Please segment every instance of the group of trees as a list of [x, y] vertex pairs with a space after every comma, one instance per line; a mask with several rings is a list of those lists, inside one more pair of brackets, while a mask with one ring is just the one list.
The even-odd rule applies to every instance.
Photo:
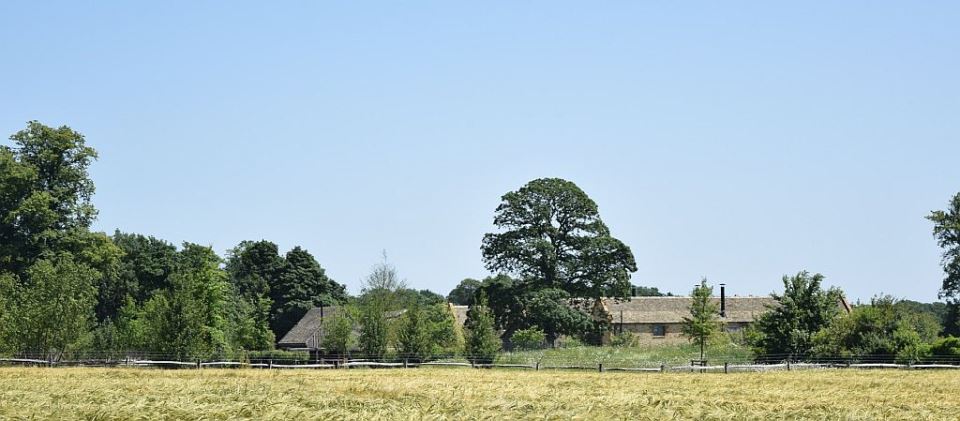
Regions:
[[426, 290], [417, 291], [406, 287], [406, 283], [398, 277], [396, 269], [385, 260], [376, 265], [364, 281], [361, 294], [338, 308], [332, 317], [325, 318], [323, 344], [328, 352], [338, 355], [347, 355], [356, 350], [361, 357], [379, 360], [384, 359], [391, 350], [399, 357], [412, 361], [425, 360], [438, 355], [459, 355], [463, 353], [465, 344], [464, 335], [451, 308], [441, 296]]
[[753, 346], [758, 358], [778, 360], [787, 359], [861, 359], [875, 361], [916, 361], [929, 358], [950, 357], [950, 338], [936, 312], [928, 306], [913, 302], [897, 300], [889, 296], [874, 297], [870, 303], [855, 305], [846, 313], [841, 291], [835, 288], [827, 289], [822, 288], [823, 275], [803, 272], [796, 275], [783, 277], [784, 293], [772, 295], [779, 304], [762, 316], [746, 331], [746, 340]]
[[[630, 248], [613, 236], [600, 218], [596, 203], [572, 182], [555, 178], [539, 179], [503, 196], [493, 219], [498, 231], [484, 235], [481, 251], [486, 268], [497, 275], [481, 280], [465, 279], [446, 297], [450, 302], [472, 306], [462, 333], [442, 295], [407, 288], [386, 260], [372, 270], [359, 297], [349, 298], [344, 286], [333, 281], [310, 253], [297, 246], [282, 256], [276, 244], [264, 240], [241, 242], [222, 259], [209, 247], [187, 242], [177, 247], [154, 237], [117, 231], [111, 236], [89, 230], [98, 213], [91, 202], [95, 189], [87, 168], [98, 156], [81, 135], [66, 126], [55, 128], [32, 122], [9, 138], [14, 146], [0, 146], [0, 352], [41, 353], [47, 356], [84, 349], [153, 352], [184, 359], [251, 350], [268, 350], [313, 306], [341, 306], [326, 328], [328, 349], [346, 352], [356, 347], [367, 356], [383, 357], [389, 349], [420, 359], [439, 353], [464, 352], [483, 361], [499, 349], [501, 333], [507, 346], [529, 347], [539, 341], [551, 345], [562, 335], [593, 341], [603, 334], [608, 324], [595, 310], [600, 298], [628, 299], [632, 295], [664, 295], [658, 289], [632, 286], [629, 277], [637, 268]], [[957, 193], [946, 210], [930, 213], [934, 235], [942, 249], [945, 275], [939, 296], [947, 302], [937, 307], [879, 297], [845, 315], [839, 311], [840, 290], [822, 288], [822, 275], [803, 272], [783, 278], [784, 293], [773, 297], [779, 302], [744, 335], [760, 356], [828, 355], [833, 356], [888, 355], [909, 359], [949, 351], [960, 328], [960, 198]], [[693, 291], [694, 304], [683, 332], [703, 348], [719, 327], [709, 298], [713, 290], [704, 282]]]
[[242, 350], [268, 350], [311, 306], [342, 302], [346, 297], [344, 286], [329, 279], [312, 255], [298, 246], [281, 257], [275, 244], [265, 241], [240, 243], [224, 261], [209, 247], [185, 242], [180, 248], [153, 237], [116, 231], [112, 236], [89, 230], [98, 213], [91, 202], [95, 189], [87, 168], [98, 156], [81, 134], [67, 127], [53, 128], [31, 121], [26, 128], [10, 137], [14, 146], [0, 146], [0, 352], [31, 353], [53, 358], [63, 353], [89, 350], [150, 352], [183, 358], [227, 354]]

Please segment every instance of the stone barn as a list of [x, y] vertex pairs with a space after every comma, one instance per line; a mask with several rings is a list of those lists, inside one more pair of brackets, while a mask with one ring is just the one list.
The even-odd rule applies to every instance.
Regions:
[[[634, 297], [628, 301], [619, 301], [611, 299], [604, 299], [604, 309], [611, 326], [611, 333], [616, 334], [626, 332], [635, 333], [643, 343], [674, 343], [687, 342], [688, 338], [682, 335], [681, 328], [684, 317], [689, 317], [692, 300], [690, 297]], [[725, 307], [720, 319], [726, 331], [737, 331], [750, 324], [777, 303], [772, 297], [725, 297]], [[720, 298], [713, 298], [716, 304], [720, 306]]]

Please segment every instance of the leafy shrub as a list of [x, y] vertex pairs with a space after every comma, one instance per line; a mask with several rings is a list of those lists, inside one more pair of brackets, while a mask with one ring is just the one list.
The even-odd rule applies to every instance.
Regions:
[[960, 338], [949, 336], [951, 337], [940, 338], [934, 341], [928, 348], [929, 355], [933, 357], [948, 358], [960, 358]]
[[635, 347], [639, 345], [639, 337], [635, 334], [631, 332], [621, 332], [621, 333], [614, 335], [611, 341], [611, 345], [615, 347]]
[[580, 339], [576, 337], [570, 336], [566, 336], [559, 341], [557, 345], [558, 348], [580, 348], [585, 346], [584, 342]]
[[530, 328], [516, 331], [511, 337], [511, 341], [514, 347], [519, 350], [526, 350], [541, 349], [544, 347], [546, 340], [546, 336], [544, 331], [535, 326]]

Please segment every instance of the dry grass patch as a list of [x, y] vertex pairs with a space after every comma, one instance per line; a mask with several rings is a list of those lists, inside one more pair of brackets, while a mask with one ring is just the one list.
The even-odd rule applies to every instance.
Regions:
[[302, 371], [97, 369], [77, 368], [0, 368], [0, 418], [117, 419], [292, 419], [710, 419], [957, 419], [960, 407], [955, 391], [960, 389], [960, 376], [953, 372], [881, 371], [834, 370], [728, 374], [652, 373], [612, 373], [451, 369]]

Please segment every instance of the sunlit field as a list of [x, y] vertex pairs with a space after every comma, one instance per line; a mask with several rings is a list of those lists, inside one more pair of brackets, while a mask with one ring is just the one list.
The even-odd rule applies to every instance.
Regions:
[[834, 370], [725, 374], [659, 373], [599, 373], [595, 372], [450, 369], [289, 371], [228, 370], [170, 370], [78, 368], [7, 368], [0, 369], [0, 418], [113, 419], [225, 419], [238, 418], [301, 419], [483, 419], [519, 418], [542, 419], [737, 419], [792, 418], [843, 419], [956, 419], [960, 411], [956, 391], [960, 389], [960, 374], [952, 372]]

